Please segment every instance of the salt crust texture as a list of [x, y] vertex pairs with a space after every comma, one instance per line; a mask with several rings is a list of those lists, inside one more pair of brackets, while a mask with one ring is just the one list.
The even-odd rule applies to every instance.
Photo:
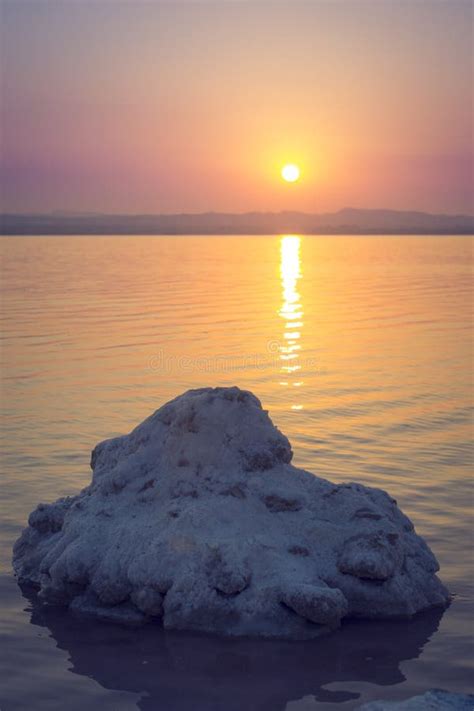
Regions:
[[474, 707], [474, 695], [470, 694], [464, 694], [452, 693], [442, 690], [432, 689], [421, 695], [412, 697], [403, 701], [378, 701], [370, 702], [359, 707], [359, 711], [471, 711]]
[[305, 639], [338, 627], [345, 617], [379, 618], [406, 617], [432, 606], [448, 604], [449, 594], [435, 574], [439, 567], [434, 555], [387, 492], [353, 483], [337, 485], [291, 465], [292, 453], [288, 439], [276, 428], [254, 394], [233, 387], [193, 389], [161, 407], [128, 435], [104, 441], [94, 448], [91, 460], [92, 482], [76, 496], [58, 499], [54, 504], [41, 504], [29, 515], [29, 524], [14, 546], [13, 565], [20, 584], [37, 586], [39, 598], [50, 604], [68, 605], [72, 610], [129, 623], [162, 618], [164, 628], [206, 631], [221, 634]]

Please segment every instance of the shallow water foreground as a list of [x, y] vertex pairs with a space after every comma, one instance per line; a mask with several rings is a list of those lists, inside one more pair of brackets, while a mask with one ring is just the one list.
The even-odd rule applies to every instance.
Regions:
[[[2, 451], [1, 593], [3, 622], [1, 710], [36, 709], [97, 709], [241, 709], [302, 711], [337, 707], [349, 709], [374, 698], [405, 698], [434, 686], [462, 692], [470, 691], [472, 649], [470, 639], [473, 605], [470, 544], [471, 504], [471, 283], [472, 241], [468, 238], [352, 237], [285, 237], [73, 238], [2, 238], [2, 405], [7, 416]], [[254, 391], [293, 444], [295, 463], [337, 483], [352, 480], [389, 490], [441, 561], [441, 577], [456, 597], [448, 610], [397, 623], [349, 623], [332, 636], [308, 643], [234, 641], [166, 633], [156, 627], [140, 632], [103, 623], [86, 623], [58, 610], [36, 608], [22, 596], [11, 576], [10, 549], [36, 503], [75, 493], [90, 481], [89, 452], [102, 439], [129, 431], [162, 403], [190, 387], [232, 384]]]
[[[25, 610], [32, 625], [11, 643], [6, 663], [7, 679], [5, 709], [24, 709], [28, 693], [25, 687], [25, 676], [29, 681], [33, 708], [61, 708], [62, 699], [68, 699], [68, 708], [80, 710], [86, 705], [93, 708], [181, 711], [187, 709], [240, 711], [244, 709], [273, 711], [332, 708], [338, 703], [349, 710], [366, 700], [383, 697], [402, 698], [407, 697], [406, 676], [412, 672], [424, 648], [439, 628], [443, 612], [438, 609], [420, 615], [413, 621], [381, 622], [347, 622], [338, 632], [310, 642], [294, 642], [241, 639], [225, 639], [202, 635], [163, 631], [158, 625], [136, 629], [79, 618], [62, 610], [37, 606], [32, 599]], [[447, 668], [439, 677], [438, 684], [451, 687], [463, 687]], [[409, 685], [413, 691], [422, 690], [429, 681], [422, 674], [414, 673], [417, 683]], [[438, 639], [436, 654], [449, 656], [449, 643]], [[35, 666], [25, 672], [20, 670], [25, 659]], [[21, 685], [23, 701], [13, 698]], [[14, 620], [21, 616], [19, 609], [13, 609]], [[76, 676], [67, 679], [65, 667]]]

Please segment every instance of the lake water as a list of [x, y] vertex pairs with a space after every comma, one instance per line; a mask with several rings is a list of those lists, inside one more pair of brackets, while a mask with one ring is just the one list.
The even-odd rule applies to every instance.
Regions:
[[[472, 239], [464, 237], [332, 237], [287, 235], [248, 237], [20, 237], [0, 239], [2, 314], [2, 404], [4, 415], [2, 454], [1, 583], [3, 682], [1, 710], [91, 709], [166, 711], [308, 711], [312, 709], [351, 709], [374, 698], [401, 699], [431, 687], [470, 692], [473, 595], [472, 557], [472, 418]], [[252, 390], [293, 445], [295, 463], [336, 482], [354, 480], [388, 490], [426, 538], [441, 563], [441, 576], [455, 597], [450, 607], [401, 622], [351, 622], [330, 636], [308, 643], [225, 640], [166, 632], [155, 626], [141, 631], [80, 620], [61, 610], [43, 609], [21, 595], [11, 574], [11, 548], [36, 503], [75, 493], [90, 481], [89, 453], [98, 441], [129, 431], [155, 409], [188, 388], [231, 384]]]

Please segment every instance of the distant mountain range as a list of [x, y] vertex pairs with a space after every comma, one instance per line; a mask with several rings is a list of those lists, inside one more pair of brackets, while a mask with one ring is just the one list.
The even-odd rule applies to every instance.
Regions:
[[432, 214], [421, 212], [345, 208], [336, 212], [316, 214], [297, 212], [251, 212], [239, 214], [213, 212], [192, 214], [116, 214], [59, 212], [36, 214], [0, 214], [0, 235], [57, 235], [170, 234], [286, 234], [290, 233], [307, 234], [474, 234], [474, 215], [462, 215]]

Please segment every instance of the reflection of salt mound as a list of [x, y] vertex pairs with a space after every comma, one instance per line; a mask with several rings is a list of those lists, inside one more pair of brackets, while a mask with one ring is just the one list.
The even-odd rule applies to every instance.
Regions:
[[292, 466], [290, 443], [274, 426], [254, 395], [232, 387], [190, 391], [159, 409], [130, 434], [100, 443], [92, 453], [93, 482], [77, 496], [60, 500], [50, 505], [40, 504], [30, 516], [29, 525], [14, 547], [14, 567], [20, 582], [38, 585], [40, 598], [79, 610], [119, 620], [136, 621], [162, 616], [166, 628], [205, 630], [228, 634], [312, 638], [325, 629], [336, 627], [344, 617], [386, 617], [411, 615], [424, 608], [447, 603], [448, 593], [435, 574], [438, 567], [435, 557], [387, 493], [355, 484], [336, 485]]
[[[353, 620], [345, 623], [338, 633], [315, 640], [300, 641], [297, 645], [288, 640], [214, 637], [197, 633], [168, 631], [152, 624], [142, 627], [114, 625], [69, 614], [65, 609], [37, 603], [30, 590], [24, 590], [31, 603], [31, 623], [52, 636], [58, 648], [67, 652], [68, 666], [73, 674], [92, 679], [106, 689], [138, 693], [137, 707], [143, 711], [186, 711], [190, 709], [201, 711], [284, 711], [293, 705], [289, 703], [311, 695], [328, 709], [339, 703], [351, 709], [376, 687], [381, 696], [390, 696], [389, 687], [399, 688], [405, 680], [403, 662], [418, 658], [429, 639], [435, 634], [443, 613], [442, 608], [434, 608], [408, 620]], [[13, 681], [2, 690], [6, 709], [19, 701], [17, 684]], [[42, 634], [32, 637], [31, 654], [42, 649], [43, 638]], [[80, 708], [80, 696], [75, 703]]]

